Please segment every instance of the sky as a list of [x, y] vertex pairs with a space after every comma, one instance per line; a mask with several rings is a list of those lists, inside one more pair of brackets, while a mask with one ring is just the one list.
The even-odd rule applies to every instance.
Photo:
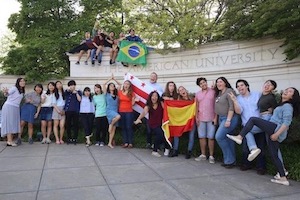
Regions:
[[0, 37], [4, 34], [6, 34], [7, 33], [9, 29], [7, 28], [8, 20], [11, 14], [16, 13], [20, 10], [20, 5], [18, 1], [16, 0], [0, 0]]

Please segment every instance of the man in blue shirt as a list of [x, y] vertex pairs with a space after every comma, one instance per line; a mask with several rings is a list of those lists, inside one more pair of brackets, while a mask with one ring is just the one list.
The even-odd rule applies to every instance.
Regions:
[[[243, 156], [241, 170], [247, 170], [251, 168], [250, 163], [253, 160], [258, 156], [257, 163], [257, 174], [265, 174], [266, 169], [265, 152], [264, 150], [266, 145], [265, 134], [255, 134], [262, 132], [259, 128], [255, 126], [251, 131], [245, 138], [246, 138], [243, 142]], [[243, 127], [246, 124], [250, 117], [260, 117], [259, 107], [257, 103], [262, 93], [256, 92], [250, 92], [249, 84], [246, 80], [240, 79], [236, 83], [236, 87], [240, 93], [236, 98], [233, 94], [231, 97], [233, 99], [235, 111], [236, 113], [241, 115], [242, 123]], [[250, 149], [250, 154], [248, 153]]]

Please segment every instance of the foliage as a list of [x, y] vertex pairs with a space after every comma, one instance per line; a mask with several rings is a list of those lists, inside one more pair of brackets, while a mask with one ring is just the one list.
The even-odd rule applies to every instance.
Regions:
[[113, 27], [120, 27], [120, 23], [112, 19], [118, 14], [111, 9], [120, 10], [120, 1], [98, 1], [94, 0], [89, 1], [85, 0], [55, 0], [51, 1], [45, 0], [18, 0], [21, 4], [21, 12], [10, 15], [8, 27], [16, 34], [16, 40], [21, 46], [12, 46], [6, 57], [3, 60], [3, 69], [6, 74], [22, 75], [26, 76], [28, 82], [48, 80], [52, 78], [61, 78], [69, 74], [69, 63], [68, 56], [64, 53], [80, 42], [83, 37], [85, 31], [92, 30], [93, 25], [100, 9], [102, 15], [106, 15], [106, 19], [111, 20], [110, 23], [103, 23], [104, 27], [110, 24], [109, 29]]
[[298, 0], [287, 0], [283, 1], [279, 0], [250, 0], [246, 1], [242, 0], [230, 0], [228, 3], [228, 10], [224, 17], [224, 22], [223, 26], [224, 34], [221, 39], [241, 39], [260, 38], [266, 36], [272, 36], [276, 38], [284, 40], [284, 45], [286, 48], [284, 52], [286, 55], [288, 60], [292, 60], [300, 55], [300, 8]]
[[132, 27], [138, 29], [138, 31], [148, 44], [155, 46], [161, 45], [165, 50], [173, 46], [171, 45], [178, 44], [184, 48], [192, 48], [209, 41], [216, 35], [220, 34], [217, 27], [224, 13], [226, 6], [226, 0], [176, 0], [178, 1], [170, 0], [127, 0], [128, 2], [127, 7], [131, 7], [130, 15], [125, 18], [126, 19], [125, 23], [128, 27]]

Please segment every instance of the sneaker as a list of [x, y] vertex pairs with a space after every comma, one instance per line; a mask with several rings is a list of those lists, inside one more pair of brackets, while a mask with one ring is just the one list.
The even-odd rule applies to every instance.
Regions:
[[33, 139], [31, 138], [29, 138], [28, 141], [29, 144], [33, 144]]
[[199, 157], [195, 158], [195, 161], [202, 161], [207, 160], [207, 157], [205, 155], [201, 154]]
[[164, 156], [168, 156], [170, 152], [170, 150], [169, 149], [165, 149], [164, 154]]
[[95, 63], [94, 59], [91, 63], [93, 66]]
[[112, 59], [110, 59], [109, 63], [111, 66], [112, 62], [113, 64]]
[[[280, 180], [278, 179], [280, 179], [280, 175], [278, 171], [274, 177], [274, 179]], [[284, 168], [285, 176], [288, 176], [289, 172], [285, 169]]]
[[214, 164], [215, 162], [215, 158], [213, 156], [209, 156], [209, 162], [210, 164]]
[[185, 156], [185, 159], [190, 159], [191, 157], [192, 152], [190, 151], [188, 151]]
[[154, 151], [150, 154], [156, 157], [161, 157], [161, 156], [158, 152], [154, 152]]
[[83, 62], [86, 64], [84, 65], [88, 65], [88, 61]]
[[78, 61], [74, 64], [79, 65], [81, 63]]
[[100, 142], [100, 147], [101, 147], [105, 146], [104, 142]]
[[18, 138], [16, 142], [17, 145], [21, 145], [22, 143], [22, 142], [21, 138]]
[[271, 182], [284, 185], [287, 186], [289, 186], [289, 181], [287, 180], [275, 179], [271, 179]]
[[51, 143], [51, 140], [48, 138], [46, 138], [46, 143], [49, 144]]
[[227, 137], [235, 142], [240, 145], [241, 143], [242, 145], [242, 139], [241, 139], [237, 136], [226, 134]]
[[46, 142], [46, 138], [43, 138], [41, 142], [41, 144], [45, 144]]
[[146, 146], [147, 149], [151, 149], [151, 144], [149, 143], [147, 143]]
[[253, 148], [248, 156], [247, 160], [248, 158], [248, 161], [252, 162], [250, 161], [252, 161], [260, 154], [261, 150], [258, 148], [254, 149]]
[[95, 146], [96, 144], [96, 146], [100, 146], [100, 142], [98, 142], [100, 141], [96, 142]]

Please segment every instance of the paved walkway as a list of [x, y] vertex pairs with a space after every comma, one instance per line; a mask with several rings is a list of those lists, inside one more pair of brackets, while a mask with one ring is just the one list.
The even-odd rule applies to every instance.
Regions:
[[300, 183], [291, 181], [291, 186], [282, 186], [270, 182], [271, 176], [267, 175], [263, 176], [258, 175], [253, 171], [241, 172], [238, 168], [232, 169], [226, 169], [220, 166], [220, 163], [210, 164], [206, 161], [197, 162], [192, 159], [186, 160], [183, 155], [173, 158], [164, 157], [158, 158], [151, 156], [151, 151], [146, 149], [125, 149], [118, 147], [111, 149], [104, 147], [92, 146], [88, 148], [81, 144], [77, 145], [60, 145], [52, 144], [48, 145], [36, 144], [32, 145], [24, 144], [19, 147], [6, 147], [4, 142], [0, 142], [0, 200], [9, 200], [49, 200], [101, 200], [141, 200], [145, 199], [158, 200], [168, 199], [172, 200], [193, 199], [223, 199], [289, 199], [299, 199], [300, 191]]

